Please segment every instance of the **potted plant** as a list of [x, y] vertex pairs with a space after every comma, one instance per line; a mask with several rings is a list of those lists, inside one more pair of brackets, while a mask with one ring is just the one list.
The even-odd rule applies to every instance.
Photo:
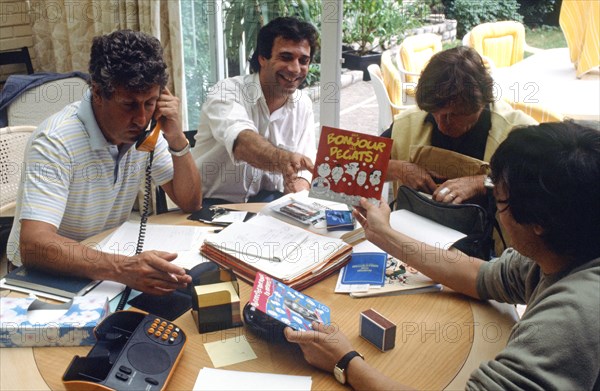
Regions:
[[344, 0], [343, 5], [344, 14], [343, 21], [343, 41], [346, 47], [342, 54], [345, 68], [363, 70], [363, 80], [370, 80], [367, 70], [368, 64], [380, 64], [381, 51], [386, 49], [400, 37], [405, 30], [418, 24], [427, 8], [420, 2], [404, 6], [402, 0]]

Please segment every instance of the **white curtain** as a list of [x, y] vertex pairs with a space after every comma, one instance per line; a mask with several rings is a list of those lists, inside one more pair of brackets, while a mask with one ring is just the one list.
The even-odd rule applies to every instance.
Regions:
[[162, 43], [169, 74], [169, 89], [182, 100], [182, 123], [187, 125], [186, 94], [183, 70], [182, 34], [179, 1], [167, 0], [77, 0], [29, 0], [29, 13], [33, 30], [34, 48], [36, 55], [36, 70], [63, 73], [73, 71], [87, 72], [92, 37], [121, 29], [130, 29], [145, 32], [158, 38]]

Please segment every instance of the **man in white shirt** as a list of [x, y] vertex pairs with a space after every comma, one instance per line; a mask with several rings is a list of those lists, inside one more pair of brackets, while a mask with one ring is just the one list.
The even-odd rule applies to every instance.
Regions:
[[297, 89], [305, 79], [317, 45], [317, 31], [311, 24], [290, 17], [276, 18], [260, 30], [256, 49], [250, 62], [252, 74], [225, 79], [217, 83], [211, 90], [202, 108], [195, 147], [191, 151], [202, 176], [205, 207], [217, 203], [266, 202], [288, 193], [309, 189], [316, 149], [312, 103], [309, 97]]

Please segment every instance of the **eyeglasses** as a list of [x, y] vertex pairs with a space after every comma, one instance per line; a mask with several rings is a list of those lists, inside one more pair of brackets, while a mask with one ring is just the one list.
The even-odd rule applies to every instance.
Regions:
[[[506, 211], [510, 206], [509, 201], [511, 200], [508, 198], [503, 200], [499, 199], [496, 199], [497, 211], [498, 213], [502, 213]], [[506, 206], [502, 208], [498, 207], [498, 205], [506, 205]]]

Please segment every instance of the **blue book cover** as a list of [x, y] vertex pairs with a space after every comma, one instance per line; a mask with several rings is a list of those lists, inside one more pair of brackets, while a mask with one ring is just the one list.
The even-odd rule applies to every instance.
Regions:
[[252, 306], [280, 322], [291, 327], [295, 330], [311, 330], [313, 321], [319, 322], [328, 325], [330, 322], [330, 311], [329, 307], [315, 300], [264, 274], [258, 272], [256, 275], [252, 292], [249, 301]]
[[329, 231], [347, 230], [350, 231], [354, 229], [354, 219], [350, 211], [326, 210], [325, 214], [327, 225], [328, 232]]
[[366, 253], [353, 253], [350, 261], [344, 268], [341, 282], [344, 284], [366, 284], [383, 286], [385, 281], [385, 275], [387, 258], [387, 254], [382, 252], [368, 252]]
[[40, 270], [32, 269], [27, 269], [22, 265], [5, 276], [6, 284], [23, 288], [35, 290], [68, 298], [72, 298], [85, 292], [98, 283], [86, 278], [52, 274]]

